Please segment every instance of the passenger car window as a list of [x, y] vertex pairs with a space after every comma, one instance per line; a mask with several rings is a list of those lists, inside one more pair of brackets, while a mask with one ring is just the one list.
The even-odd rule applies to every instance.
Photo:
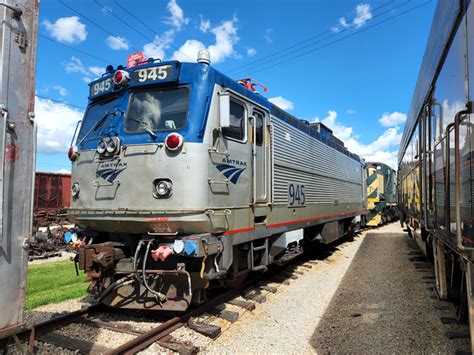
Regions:
[[230, 103], [230, 127], [223, 127], [222, 130], [224, 137], [233, 139], [243, 141], [245, 137], [245, 110], [243, 105], [231, 100]]

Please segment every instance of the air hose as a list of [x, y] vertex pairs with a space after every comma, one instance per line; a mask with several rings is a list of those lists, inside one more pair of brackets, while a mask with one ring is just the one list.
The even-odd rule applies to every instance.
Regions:
[[149, 240], [147, 245], [146, 252], [144, 258], [142, 270], [142, 281], [145, 287], [149, 292], [153, 294], [158, 298], [160, 302], [164, 302], [167, 299], [165, 295], [152, 289], [151, 288], [148, 284], [146, 276], [146, 263], [150, 249], [151, 244], [153, 240]]

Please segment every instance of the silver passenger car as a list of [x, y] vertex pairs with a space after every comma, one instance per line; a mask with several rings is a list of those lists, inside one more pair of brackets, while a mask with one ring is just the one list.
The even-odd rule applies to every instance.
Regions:
[[436, 286], [440, 299], [454, 301], [458, 306], [458, 317], [460, 321], [470, 319], [471, 345], [474, 338], [473, 260], [474, 242], [473, 217], [473, 135], [472, 131], [474, 82], [474, 6], [471, 1], [444, 0], [438, 2], [432, 26], [399, 152], [398, 189], [401, 217], [427, 255], [434, 260], [436, 275]]

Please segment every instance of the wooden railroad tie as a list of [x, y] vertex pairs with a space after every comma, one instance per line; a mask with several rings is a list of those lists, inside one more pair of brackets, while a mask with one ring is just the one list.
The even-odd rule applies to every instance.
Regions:
[[287, 277], [286, 277], [282, 275], [272, 275], [271, 278], [274, 281], [278, 283], [281, 283], [285, 285], [290, 285], [290, 282]]
[[177, 341], [173, 338], [170, 337], [171, 339], [167, 341], [159, 341], [156, 343], [160, 346], [178, 353], [181, 355], [187, 355], [196, 354], [201, 350], [197, 347], [191, 344], [187, 344], [182, 342]]
[[81, 353], [86, 354], [94, 354], [98, 353], [105, 354], [110, 353], [113, 349], [86, 341], [72, 338], [56, 333], [52, 332], [47, 334], [43, 334], [38, 337], [38, 341], [48, 343], [54, 346], [71, 350], [77, 350]]
[[220, 305], [215, 307], [209, 311], [209, 313], [215, 316], [225, 320], [231, 323], [232, 323], [236, 322], [239, 318], [239, 313], [237, 312], [226, 310], [224, 305]]
[[279, 273], [291, 279], [298, 279], [298, 276], [293, 274], [293, 272], [285, 270], [284, 270]]
[[226, 303], [228, 303], [232, 305], [240, 307], [245, 309], [249, 311], [252, 311], [256, 308], [255, 303], [247, 301], [239, 300], [231, 300]]
[[266, 296], [261, 294], [261, 293], [254, 290], [249, 290], [251, 291], [244, 291], [242, 295], [245, 299], [255, 301], [253, 302], [261, 303], [259, 304], [266, 302]]
[[190, 320], [187, 324], [189, 328], [199, 333], [212, 339], [216, 339], [221, 333], [221, 327], [212, 324], [195, 321]]
[[272, 293], [276, 293], [277, 292], [277, 288], [273, 286], [266, 285], [263, 285], [259, 286], [259, 287], [264, 290]]

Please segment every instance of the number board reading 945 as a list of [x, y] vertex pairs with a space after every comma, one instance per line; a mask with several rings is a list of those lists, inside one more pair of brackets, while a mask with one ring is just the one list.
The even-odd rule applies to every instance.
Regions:
[[91, 85], [90, 90], [89, 96], [91, 97], [108, 92], [109, 91], [113, 88], [113, 80], [111, 77], [104, 80], [102, 80]]
[[132, 81], [139, 83], [154, 81], [165, 81], [173, 79], [173, 65], [165, 65], [163, 66], [159, 66], [137, 69], [132, 72]]

